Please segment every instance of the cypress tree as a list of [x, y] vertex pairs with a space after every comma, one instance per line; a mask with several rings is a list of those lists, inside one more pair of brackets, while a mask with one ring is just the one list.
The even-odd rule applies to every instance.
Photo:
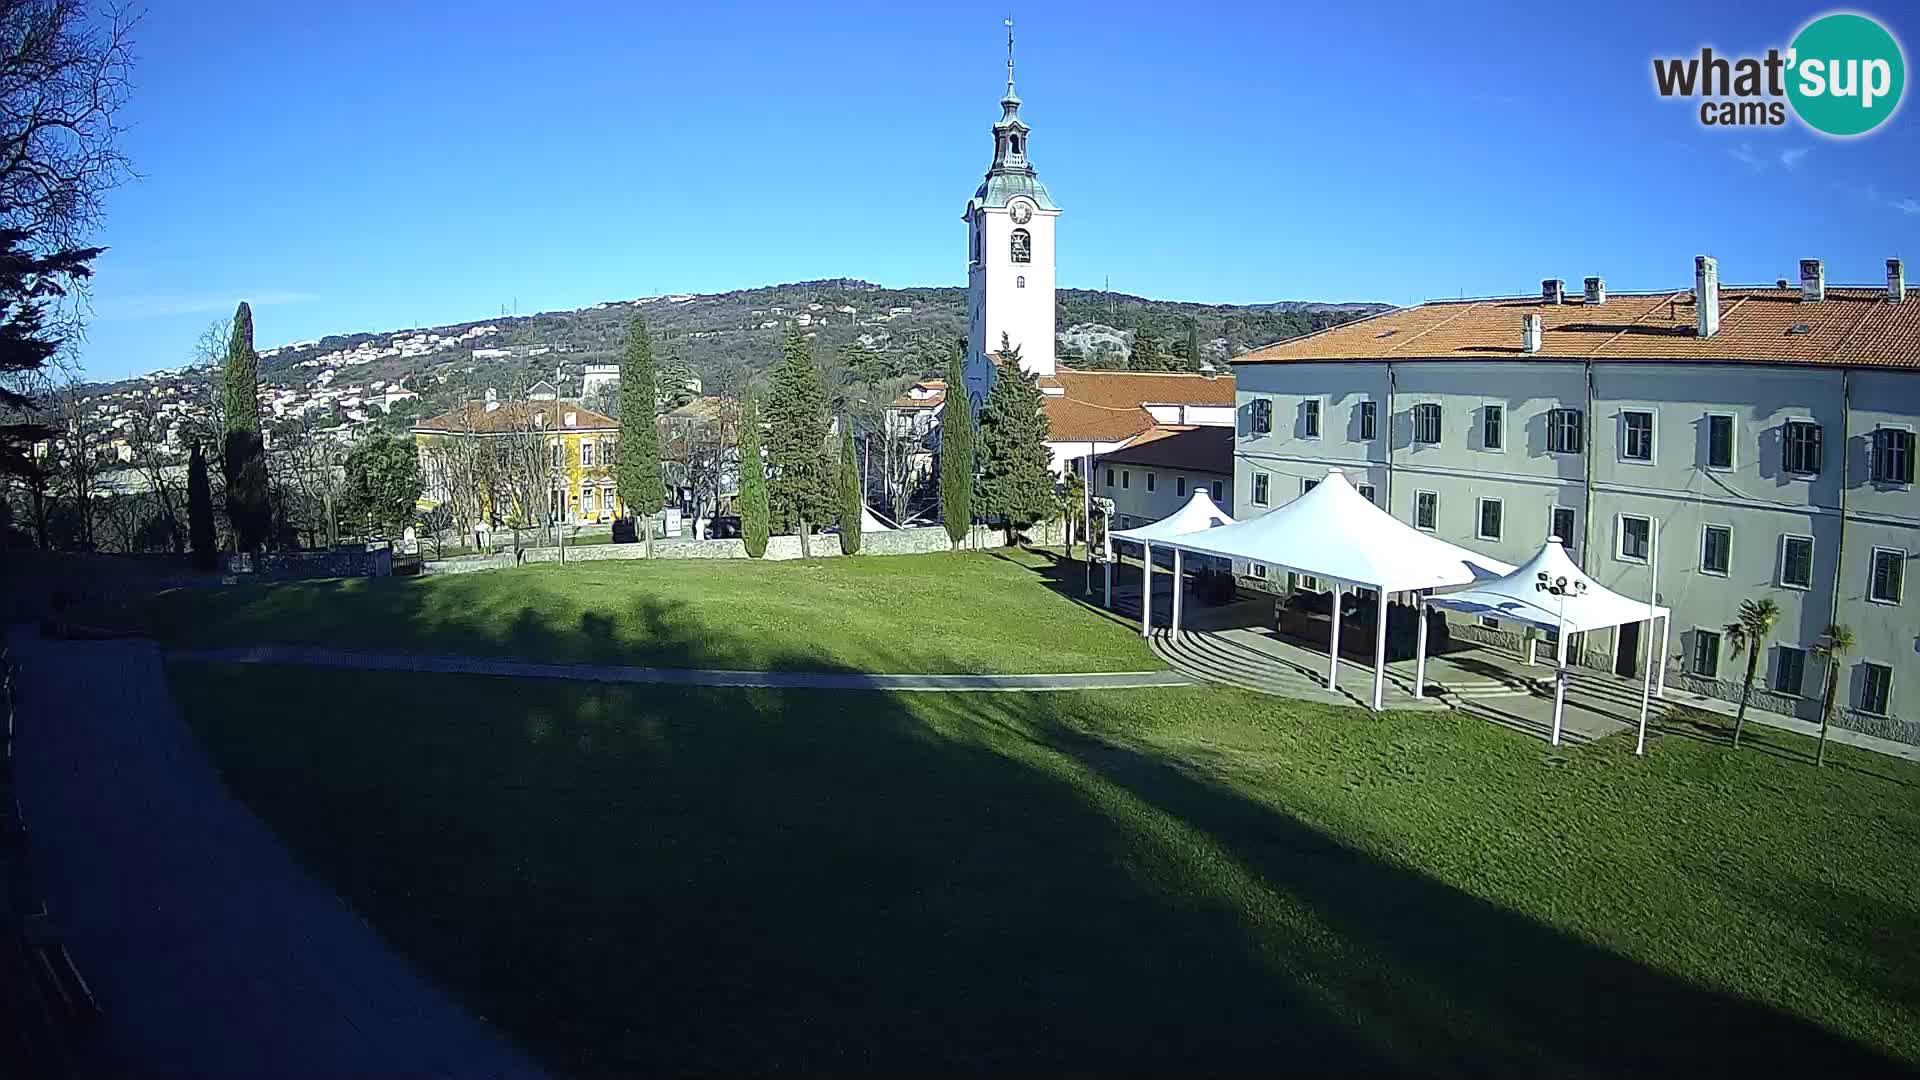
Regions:
[[1054, 483], [1046, 442], [1047, 428], [1037, 376], [1010, 363], [999, 372], [983, 408], [979, 426], [979, 510], [986, 515], [1002, 518], [1009, 546], [1014, 542], [1017, 531], [1043, 520], [1055, 508]]
[[974, 477], [974, 429], [965, 380], [962, 356], [956, 351], [949, 360], [940, 425], [940, 487], [943, 518], [953, 546], [958, 548], [968, 531], [972, 518], [972, 500]]
[[828, 422], [826, 392], [806, 338], [794, 327], [783, 344], [783, 359], [774, 371], [768, 402], [771, 476], [768, 489], [772, 521], [784, 531], [796, 531], [800, 537], [803, 558], [810, 555], [809, 534], [813, 526], [833, 517], [838, 487], [826, 443]]
[[259, 551], [271, 528], [271, 506], [266, 454], [260, 427], [257, 401], [258, 357], [253, 344], [253, 324], [249, 305], [242, 301], [234, 316], [225, 368], [223, 389], [226, 424], [223, 465], [226, 484], [227, 511], [240, 552]]
[[188, 509], [190, 542], [193, 566], [203, 570], [213, 569], [216, 561], [216, 543], [211, 490], [207, 464], [200, 445], [197, 441], [191, 446], [188, 476]]
[[635, 315], [629, 329], [621, 366], [619, 389], [621, 408], [619, 454], [615, 472], [618, 492], [628, 511], [641, 517], [647, 558], [652, 558], [652, 518], [665, 506], [657, 418], [657, 371], [651, 339], [644, 318]]
[[842, 555], [853, 555], [859, 553], [862, 537], [862, 525], [864, 504], [851, 420], [846, 424], [841, 451], [839, 482], [842, 505], [839, 517], [840, 542]]
[[770, 517], [766, 473], [761, 448], [761, 436], [758, 403], [750, 398], [744, 405], [737, 438], [740, 480], [737, 507], [742, 523], [742, 538], [749, 557], [761, 558], [766, 550], [770, 533]]

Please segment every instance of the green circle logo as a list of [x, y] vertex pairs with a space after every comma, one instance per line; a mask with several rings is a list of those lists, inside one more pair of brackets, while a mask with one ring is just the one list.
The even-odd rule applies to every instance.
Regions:
[[1880, 23], [1863, 15], [1838, 12], [1817, 18], [1800, 31], [1791, 45], [1788, 62], [1790, 69], [1787, 90], [1793, 109], [1809, 127], [1831, 136], [1850, 137], [1865, 134], [1884, 122], [1896, 112], [1904, 90], [1904, 55], [1897, 40]]

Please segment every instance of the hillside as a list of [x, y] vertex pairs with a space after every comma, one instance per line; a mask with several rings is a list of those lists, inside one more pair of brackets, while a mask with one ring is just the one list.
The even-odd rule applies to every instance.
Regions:
[[[484, 319], [429, 328], [353, 333], [262, 349], [263, 413], [273, 420], [304, 416], [312, 426], [345, 435], [360, 425], [384, 420], [383, 406], [396, 406], [388, 428], [490, 388], [516, 395], [536, 379], [556, 380], [563, 393], [577, 392], [581, 367], [615, 361], [632, 315], [644, 315], [663, 358], [679, 357], [711, 392], [734, 393], [756, 383], [777, 357], [788, 324], [798, 324], [811, 339], [839, 408], [874, 408], [912, 378], [940, 370], [950, 349], [966, 332], [966, 289], [958, 287], [888, 289], [855, 279], [830, 279], [698, 295], [672, 295], [602, 303], [583, 309]], [[1188, 367], [1193, 353], [1213, 365], [1253, 348], [1370, 313], [1386, 305], [1284, 302], [1239, 306], [1168, 302], [1088, 290], [1062, 290], [1058, 297], [1059, 350], [1062, 362], [1103, 367], [1127, 367], [1144, 330], [1153, 366]], [[103, 430], [131, 397], [157, 387], [188, 414], [206, 395], [205, 374], [190, 369], [152, 373], [92, 389]], [[396, 383], [420, 397], [400, 403], [380, 400]], [[271, 340], [271, 318], [260, 323], [263, 339]]]

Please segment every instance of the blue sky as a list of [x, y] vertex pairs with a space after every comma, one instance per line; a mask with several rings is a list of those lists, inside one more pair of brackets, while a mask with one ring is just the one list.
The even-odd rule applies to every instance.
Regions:
[[[141, 177], [110, 195], [84, 361], [95, 378], [182, 363], [205, 324], [250, 298], [261, 347], [332, 333], [429, 325], [652, 294], [712, 291], [812, 278], [853, 275], [891, 286], [963, 284], [966, 249], [959, 213], [986, 166], [1004, 73], [1003, 6], [640, 5], [625, 2], [257, 4], [219, 0], [156, 0], [142, 29], [127, 148]], [[1706, 130], [1690, 105], [1655, 98], [1651, 57], [1783, 46], [1820, 4], [1538, 3], [1499, 5], [1040, 5], [1018, 10], [1019, 86], [1036, 166], [1061, 205], [1059, 284], [1195, 301], [1386, 300], [1531, 291], [1541, 277], [1604, 274], [1614, 289], [1684, 287], [1695, 253], [1718, 255], [1726, 282], [1792, 277], [1799, 257], [1825, 257], [1831, 282], [1879, 281], [1888, 255], [1920, 256], [1920, 108], [1911, 103], [1874, 135], [1842, 143], [1799, 127]], [[1861, 7], [1889, 23], [1914, 58], [1920, 19], [1906, 3]]]

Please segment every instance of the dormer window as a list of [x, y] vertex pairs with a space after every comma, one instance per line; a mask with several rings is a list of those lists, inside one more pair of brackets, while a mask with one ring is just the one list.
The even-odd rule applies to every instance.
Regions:
[[1026, 264], [1031, 262], [1031, 237], [1026, 229], [1016, 229], [1012, 231], [1010, 244], [1012, 262], [1019, 264]]

